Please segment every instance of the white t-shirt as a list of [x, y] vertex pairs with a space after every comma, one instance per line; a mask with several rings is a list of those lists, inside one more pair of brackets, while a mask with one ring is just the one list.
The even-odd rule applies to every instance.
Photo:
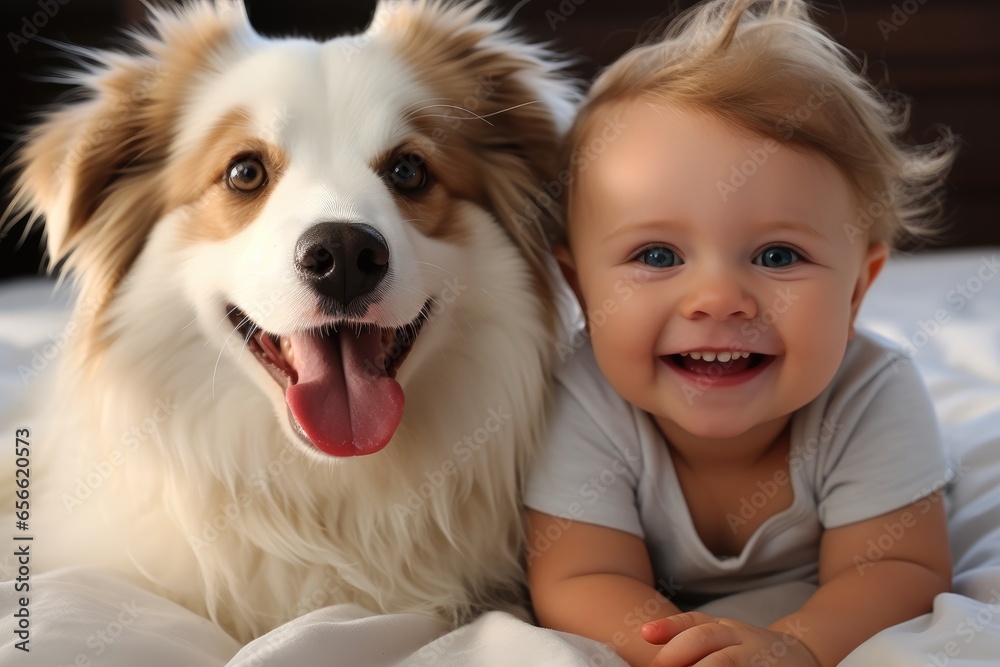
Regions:
[[[557, 372], [557, 393], [546, 446], [530, 473], [525, 501], [527, 507], [552, 515], [618, 529], [641, 537], [648, 546], [658, 588], [687, 609], [717, 597], [791, 581], [817, 582], [819, 546], [822, 530], [861, 521], [901, 508], [943, 487], [950, 476], [932, 405], [920, 375], [902, 351], [872, 334], [859, 331], [849, 344], [844, 359], [832, 382], [815, 400], [792, 414], [788, 472], [763, 481], [740, 509], [748, 514], [765, 505], [776, 484], [792, 484], [794, 499], [790, 507], [768, 518], [752, 535], [738, 556], [718, 557], [706, 548], [696, 532], [662, 435], [648, 414], [626, 402], [604, 379], [588, 343], [575, 352]], [[876, 543], [870, 555], [862, 548], [859, 558], [879, 558]], [[886, 542], [894, 538], [888, 526]]]

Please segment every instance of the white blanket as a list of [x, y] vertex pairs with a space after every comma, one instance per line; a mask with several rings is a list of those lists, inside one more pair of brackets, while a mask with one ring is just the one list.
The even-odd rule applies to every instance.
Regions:
[[[863, 324], [910, 346], [929, 384], [945, 435], [960, 472], [949, 497], [951, 545], [955, 564], [954, 592], [938, 596], [932, 613], [884, 631], [857, 649], [841, 665], [850, 667], [976, 667], [1000, 663], [1000, 255], [1000, 249], [942, 253], [893, 259], [869, 296], [862, 313]], [[504, 665], [623, 665], [605, 647], [578, 637], [535, 628], [497, 611], [451, 633], [435, 619], [412, 615], [375, 616], [351, 605], [320, 609], [242, 647], [208, 621], [103, 571], [75, 569], [31, 577], [29, 654], [17, 649], [19, 597], [11, 581], [0, 586], [0, 666], [213, 667], [360, 666], [455, 667]], [[11, 424], [10, 405], [24, 387], [16, 367], [55, 344], [66, 316], [64, 300], [49, 301], [50, 285], [36, 281], [0, 285], [0, 423]], [[746, 614], [775, 591], [722, 602], [714, 611]], [[16, 561], [9, 555], [0, 558], [4, 580], [17, 576]]]

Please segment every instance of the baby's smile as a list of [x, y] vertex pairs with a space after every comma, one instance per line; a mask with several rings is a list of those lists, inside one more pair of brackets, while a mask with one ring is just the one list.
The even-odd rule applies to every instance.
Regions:
[[660, 359], [670, 368], [683, 376], [702, 382], [708, 381], [712, 386], [731, 386], [745, 382], [755, 378], [772, 363], [776, 356], [744, 351], [716, 351], [706, 350], [679, 353], [661, 356]]

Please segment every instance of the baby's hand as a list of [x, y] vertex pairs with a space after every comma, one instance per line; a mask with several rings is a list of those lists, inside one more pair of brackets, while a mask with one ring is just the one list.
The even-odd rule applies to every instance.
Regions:
[[698, 612], [686, 612], [647, 623], [641, 629], [642, 636], [648, 643], [664, 645], [649, 667], [732, 667], [736, 666], [747, 667], [820, 667], [810, 651], [794, 636], [744, 623], [733, 619], [711, 616]]

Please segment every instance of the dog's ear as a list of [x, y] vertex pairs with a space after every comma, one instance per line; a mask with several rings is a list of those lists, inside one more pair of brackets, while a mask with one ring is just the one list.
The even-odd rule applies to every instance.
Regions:
[[541, 274], [547, 271], [548, 243], [559, 236], [559, 199], [566, 180], [561, 178], [561, 143], [580, 97], [579, 86], [563, 73], [567, 62], [541, 46], [533, 45], [509, 29], [505, 21], [484, 15], [486, 3], [462, 4], [440, 0], [381, 1], [367, 33], [374, 39], [385, 38], [413, 67], [414, 74], [433, 92], [420, 122], [432, 128], [429, 134], [445, 153], [458, 149], [465, 153], [455, 164], [477, 166], [477, 173], [469, 177], [477, 179], [484, 201]]
[[106, 71], [84, 82], [91, 95], [89, 99], [53, 113], [33, 131], [20, 158], [23, 167], [20, 176], [21, 193], [29, 199], [33, 210], [44, 215], [48, 250], [53, 261], [59, 261], [79, 242], [85, 227], [92, 236], [106, 236], [115, 219], [127, 220], [130, 244], [143, 235], [150, 221], [158, 211], [158, 202], [142, 196], [140, 210], [132, 210], [121, 200], [142, 174], [162, 158], [163, 144], [153, 142], [147, 127], [151, 93], [159, 78], [159, 68], [151, 59], [134, 57], [107, 58]]
[[42, 123], [30, 132], [18, 159], [19, 174], [17, 200], [33, 217], [44, 216], [48, 254], [53, 264], [65, 258], [85, 291], [100, 302], [107, 298], [138, 255], [155, 222], [165, 213], [164, 186], [156, 176], [167, 160], [185, 91], [211, 61], [209, 56], [231, 40], [235, 27], [249, 27], [240, 1], [220, 0], [214, 5], [206, 0], [180, 11], [153, 10], [151, 34], [136, 34], [133, 53], [89, 52], [79, 51], [87, 61], [82, 70], [68, 74], [84, 99], [47, 115]]

